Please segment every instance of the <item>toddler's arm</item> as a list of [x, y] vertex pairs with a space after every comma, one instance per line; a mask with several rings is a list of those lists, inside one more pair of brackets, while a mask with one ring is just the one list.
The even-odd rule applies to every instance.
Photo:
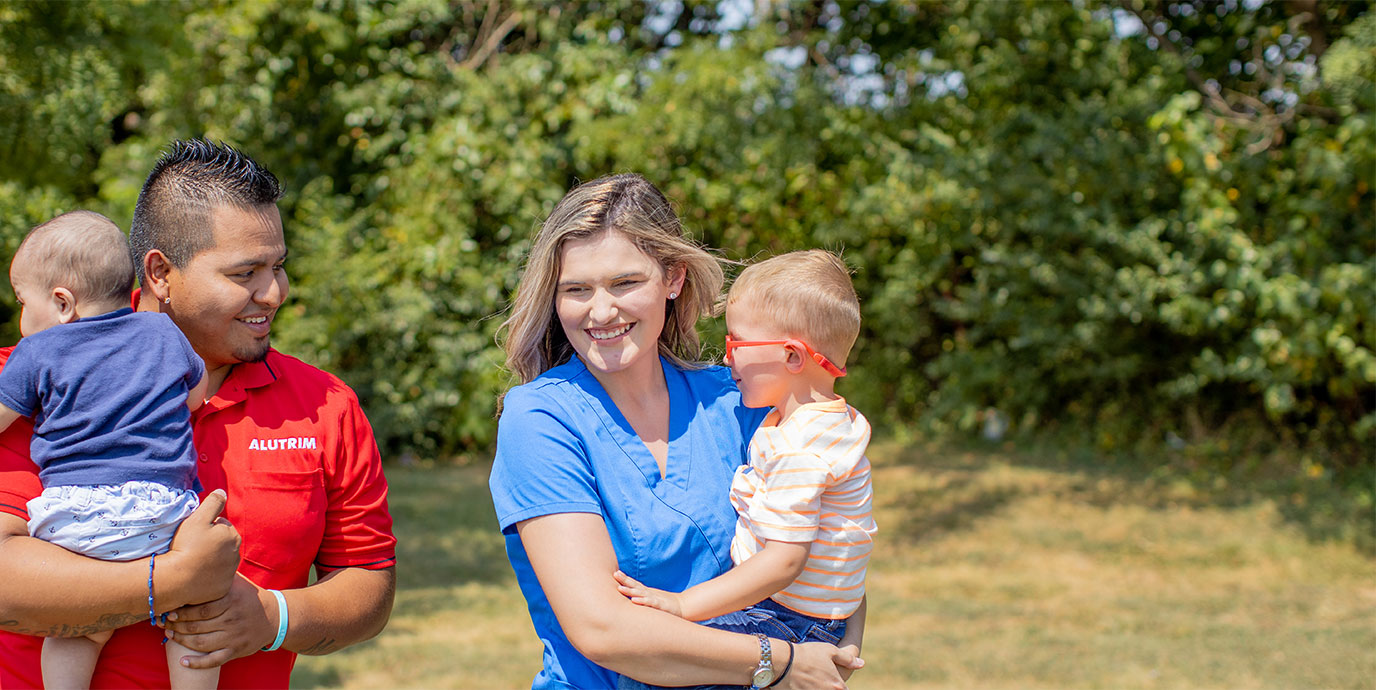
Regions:
[[0, 404], [0, 432], [5, 430], [15, 421], [23, 415], [5, 405]]
[[620, 571], [615, 572], [619, 591], [634, 603], [658, 609], [692, 621], [702, 621], [750, 606], [780, 591], [797, 579], [806, 563], [811, 542], [786, 542], [769, 540], [761, 550], [739, 565], [724, 574], [677, 594], [647, 587]]
[[[856, 657], [860, 657], [863, 640], [867, 609], [867, 595], [866, 595], [855, 612], [847, 620], [846, 633], [837, 646], [851, 653]], [[838, 667], [838, 671], [844, 679], [848, 680], [854, 669]]]

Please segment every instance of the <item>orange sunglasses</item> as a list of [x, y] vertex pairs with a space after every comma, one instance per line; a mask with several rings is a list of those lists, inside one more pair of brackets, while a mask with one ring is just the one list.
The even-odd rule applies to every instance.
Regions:
[[802, 349], [827, 372], [836, 377], [844, 377], [847, 373], [845, 368], [839, 367], [821, 354], [802, 341], [797, 339], [757, 341], [743, 341], [734, 339], [731, 335], [726, 335], [724, 360], [728, 365], [732, 359], [732, 353], [735, 348], [772, 345], [794, 345]]

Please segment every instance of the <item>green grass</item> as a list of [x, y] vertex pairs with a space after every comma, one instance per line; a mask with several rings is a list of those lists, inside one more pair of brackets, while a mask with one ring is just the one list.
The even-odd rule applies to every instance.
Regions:
[[[1315, 531], [1303, 496], [1255, 490], [1239, 478], [1205, 484], [1136, 465], [1036, 448], [887, 443], [872, 446], [880, 534], [869, 578], [870, 616], [864, 655], [869, 665], [852, 679], [852, 688], [1376, 688], [1376, 561], [1348, 529]], [[399, 592], [392, 620], [380, 638], [327, 657], [300, 659], [292, 681], [298, 687], [526, 688], [539, 663], [540, 650], [507, 564], [486, 489], [486, 468], [389, 469], [399, 545]]]

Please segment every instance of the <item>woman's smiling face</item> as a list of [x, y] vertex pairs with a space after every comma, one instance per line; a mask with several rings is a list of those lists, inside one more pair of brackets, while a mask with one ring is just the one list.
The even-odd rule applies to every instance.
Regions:
[[637, 370], [657, 358], [659, 338], [665, 323], [666, 307], [670, 294], [680, 292], [684, 278], [681, 271], [667, 278], [657, 261], [643, 252], [618, 231], [605, 231], [591, 237], [569, 240], [561, 248], [561, 268], [556, 287], [555, 309], [567, 339], [590, 370], [599, 376]]

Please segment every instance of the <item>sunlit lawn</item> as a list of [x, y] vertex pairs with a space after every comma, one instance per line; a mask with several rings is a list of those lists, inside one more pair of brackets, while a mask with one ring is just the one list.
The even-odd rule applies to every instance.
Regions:
[[[1376, 561], [1346, 542], [1318, 539], [1292, 522], [1293, 509], [1261, 494], [1200, 492], [1187, 483], [1153, 478], [1146, 471], [1100, 467], [1093, 458], [1055, 459], [1040, 451], [991, 448], [969, 450], [888, 442], [872, 446], [880, 536], [870, 574], [870, 619], [864, 654], [869, 666], [851, 680], [856, 688], [1376, 688]], [[503, 553], [486, 489], [486, 468], [391, 469], [392, 505], [400, 541], [400, 591], [389, 627], [377, 640], [325, 658], [301, 658], [293, 679], [298, 687], [527, 688], [541, 654]]]

